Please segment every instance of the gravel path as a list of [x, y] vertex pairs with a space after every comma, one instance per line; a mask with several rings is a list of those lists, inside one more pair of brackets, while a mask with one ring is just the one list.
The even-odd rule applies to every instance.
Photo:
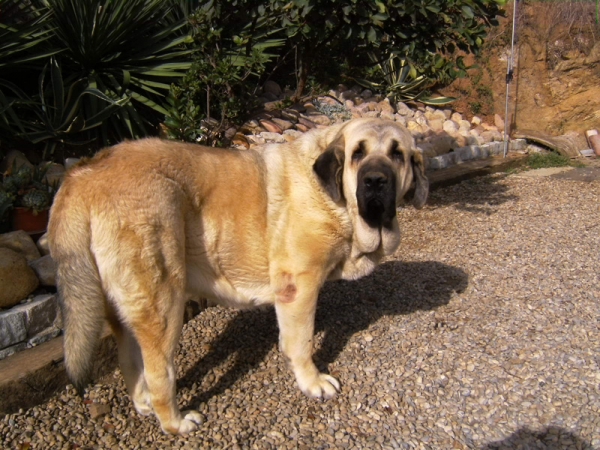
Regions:
[[277, 330], [273, 310], [241, 312], [210, 307], [185, 326], [178, 360], [180, 405], [197, 407], [207, 420], [199, 431], [183, 438], [163, 435], [155, 418], [141, 418], [133, 410], [119, 374], [91, 388], [83, 403], [71, 388], [38, 407], [0, 419], [0, 438], [6, 448], [234, 448], [283, 449], [366, 448], [497, 449], [501, 448], [600, 449], [600, 180], [589, 183], [553, 178], [526, 178], [521, 175], [492, 175], [433, 192], [427, 207], [420, 211], [409, 208], [399, 212], [404, 236], [400, 251], [372, 275], [357, 282], [332, 282], [323, 289], [317, 317], [317, 362], [342, 381], [342, 390], [338, 398], [325, 402], [307, 399], [300, 393], [276, 348]]

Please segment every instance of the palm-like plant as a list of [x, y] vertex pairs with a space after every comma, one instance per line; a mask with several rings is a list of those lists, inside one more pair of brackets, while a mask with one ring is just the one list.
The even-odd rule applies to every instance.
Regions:
[[[79, 79], [85, 79], [89, 88], [96, 89], [114, 101], [123, 102], [123, 106], [110, 117], [110, 126], [104, 124], [102, 128], [104, 140], [143, 136], [148, 134], [147, 126], [166, 114], [164, 106], [171, 83], [183, 76], [191, 64], [191, 50], [183, 45], [192, 41], [186, 29], [187, 22], [181, 12], [177, 11], [178, 3], [158, 0], [48, 0], [53, 13], [52, 24], [63, 63], [65, 72], [71, 74], [66, 79], [69, 83]], [[89, 97], [83, 100], [82, 107], [89, 118], [98, 114], [103, 103], [96, 97]]]
[[453, 102], [456, 99], [452, 97], [430, 97], [427, 91], [433, 82], [423, 75], [418, 75], [416, 68], [409, 63], [406, 59], [401, 57], [395, 52], [391, 52], [386, 59], [382, 60], [378, 58], [373, 52], [368, 55], [380, 73], [383, 81], [379, 83], [360, 79], [355, 79], [359, 84], [370, 89], [382, 92], [393, 101], [418, 101], [425, 104], [433, 106], [439, 106]]

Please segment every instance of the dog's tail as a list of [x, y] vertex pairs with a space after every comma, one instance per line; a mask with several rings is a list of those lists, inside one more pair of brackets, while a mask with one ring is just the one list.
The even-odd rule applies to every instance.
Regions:
[[105, 316], [105, 299], [96, 262], [91, 250], [91, 233], [89, 209], [80, 198], [75, 195], [66, 196], [72, 180], [67, 177], [57, 195], [53, 204], [48, 230], [50, 252], [57, 265], [57, 283], [64, 323], [64, 349], [67, 374], [81, 395], [91, 378], [94, 358], [99, 344]]

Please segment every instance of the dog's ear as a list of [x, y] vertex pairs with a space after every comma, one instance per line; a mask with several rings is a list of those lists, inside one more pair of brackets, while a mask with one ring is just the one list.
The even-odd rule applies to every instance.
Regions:
[[425, 166], [424, 159], [421, 152], [415, 151], [412, 156], [412, 161], [413, 177], [415, 181], [415, 193], [412, 202], [415, 208], [419, 209], [423, 207], [427, 199], [429, 190], [429, 182], [425, 174]]
[[313, 169], [317, 176], [321, 184], [333, 200], [336, 203], [343, 199], [343, 178], [344, 154], [344, 140], [342, 135], [331, 144], [327, 148], [317, 159], [313, 165]]

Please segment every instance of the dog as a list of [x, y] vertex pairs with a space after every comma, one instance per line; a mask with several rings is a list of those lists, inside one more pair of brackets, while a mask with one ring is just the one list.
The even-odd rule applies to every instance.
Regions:
[[327, 279], [357, 279], [370, 273], [382, 258], [396, 251], [401, 238], [396, 211], [407, 191], [414, 185], [413, 205], [418, 208], [425, 204], [429, 187], [423, 158], [409, 132], [396, 122], [377, 119], [358, 119], [309, 131], [291, 143], [267, 145], [258, 150], [221, 149], [153, 138], [125, 142], [99, 152], [95, 157], [70, 170], [54, 200], [49, 227], [50, 252], [58, 267], [58, 284], [64, 320], [65, 365], [70, 378], [81, 393], [89, 381], [93, 357], [106, 319], [117, 341], [119, 362], [129, 394], [138, 413], [156, 415], [164, 432], [183, 435], [196, 429], [202, 420], [198, 411], [180, 411], [177, 406], [174, 356], [180, 336], [186, 299], [204, 297], [220, 304], [243, 308], [274, 304], [280, 333], [279, 346], [294, 374], [299, 387], [308, 397], [331, 398], [341, 388], [337, 379], [319, 371], [312, 360], [315, 311], [319, 290]]

